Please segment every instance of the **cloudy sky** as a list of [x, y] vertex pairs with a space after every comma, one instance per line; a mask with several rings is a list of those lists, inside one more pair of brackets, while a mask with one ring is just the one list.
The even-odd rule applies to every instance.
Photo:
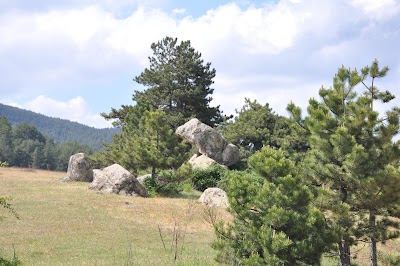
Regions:
[[321, 84], [328, 88], [332, 83], [332, 77], [342, 65], [360, 68], [371, 63], [375, 58], [391, 69], [387, 77], [377, 83], [381, 88], [391, 90], [400, 99], [400, 0], [284, 0], [254, 1], [201, 0], [197, 1], [161, 0], [31, 0], [0, 0], [0, 102], [56, 117], [65, 118], [96, 127], [106, 127], [111, 126], [99, 114], [132, 102], [131, 97], [134, 91], [144, 89], [132, 80], [148, 65], [148, 58], [152, 53], [150, 45], [166, 36], [177, 37], [179, 41], [190, 40], [193, 47], [202, 54], [204, 61], [211, 62], [217, 73], [214, 86], [213, 105], [220, 105], [227, 115], [242, 107], [246, 96], [263, 104], [268, 102], [275, 112], [286, 116], [285, 107], [291, 100], [305, 108], [309, 97], [316, 97]]

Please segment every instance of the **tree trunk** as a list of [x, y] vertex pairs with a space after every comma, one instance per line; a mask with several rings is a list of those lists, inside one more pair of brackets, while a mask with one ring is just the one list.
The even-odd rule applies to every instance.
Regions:
[[348, 243], [345, 239], [340, 239], [342, 240], [338, 243], [339, 245], [339, 252], [340, 262], [340, 266], [351, 266], [350, 251], [350, 247]]
[[369, 242], [370, 248], [370, 266], [376, 266], [378, 265], [377, 258], [377, 245], [375, 237], [373, 235], [373, 231], [375, 230], [376, 224], [376, 216], [374, 211], [371, 211], [369, 214], [369, 222], [370, 230], [372, 231]]

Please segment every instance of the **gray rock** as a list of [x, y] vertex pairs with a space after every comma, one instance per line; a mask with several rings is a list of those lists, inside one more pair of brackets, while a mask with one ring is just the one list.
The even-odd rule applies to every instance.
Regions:
[[93, 170], [93, 174], [94, 178], [92, 184], [87, 188], [100, 191], [107, 193], [113, 193], [121, 195], [130, 195], [135, 196], [148, 197], [148, 193], [135, 177], [135, 176], [118, 164], [114, 164], [101, 170], [97, 169]]
[[89, 161], [83, 153], [78, 153], [76, 154], [71, 156], [69, 161], [67, 173], [67, 178], [62, 179], [63, 182], [71, 181], [75, 181], [90, 182], [93, 180], [93, 173], [90, 167]]
[[219, 164], [214, 160], [205, 155], [204, 154], [199, 156], [199, 155], [196, 154], [192, 156], [188, 162], [190, 164], [191, 164], [193, 169], [206, 169], [216, 164], [219, 165], [224, 168], [227, 169], [227, 166]]
[[239, 149], [234, 145], [229, 143], [223, 138], [221, 134], [209, 126], [200, 122], [198, 119], [194, 118], [189, 121], [183, 125], [177, 128], [176, 133], [178, 135], [196, 147], [199, 153], [205, 155], [210, 158], [214, 160], [218, 163], [224, 165], [229, 166], [235, 163], [239, 160]]
[[207, 188], [202, 194], [199, 199], [198, 201], [202, 204], [214, 207], [228, 207], [229, 205], [228, 198], [226, 192], [221, 189], [217, 188]]

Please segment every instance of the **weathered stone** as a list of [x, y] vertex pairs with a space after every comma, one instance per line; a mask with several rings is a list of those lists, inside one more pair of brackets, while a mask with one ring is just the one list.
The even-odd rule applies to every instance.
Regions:
[[190, 164], [191, 164], [193, 169], [206, 169], [212, 166], [217, 164], [226, 169], [227, 169], [227, 166], [219, 164], [214, 160], [210, 158], [206, 155], [198, 155], [196, 154], [192, 156], [188, 162]]
[[107, 193], [113, 193], [121, 195], [128, 195], [137, 196], [148, 197], [148, 193], [135, 177], [135, 176], [118, 164], [115, 164], [110, 166], [103, 169], [102, 171], [97, 169], [93, 170], [94, 179], [89, 188], [90, 189], [98, 190]]
[[229, 166], [233, 164], [239, 160], [239, 149], [234, 145], [229, 143], [223, 138], [221, 134], [209, 126], [200, 122], [198, 119], [194, 118], [189, 121], [183, 125], [177, 128], [176, 134], [190, 143], [195, 146], [200, 154], [206, 155], [210, 158], [215, 160], [218, 163], [224, 165]]
[[221, 189], [217, 188], [207, 188], [202, 194], [199, 199], [198, 201], [202, 204], [214, 207], [228, 207], [229, 205], [228, 198], [226, 192]]
[[93, 173], [90, 167], [89, 161], [83, 153], [78, 153], [76, 154], [71, 156], [69, 161], [67, 173], [67, 178], [62, 179], [62, 181], [66, 182], [67, 181], [76, 181], [91, 182], [93, 179]]
[[106, 185], [107, 181], [108, 181], [108, 177], [104, 174], [102, 170], [97, 169], [93, 169], [93, 180], [91, 184], [90, 184], [88, 188], [91, 189], [97, 190], [101, 190], [108, 193], [112, 193], [112, 189], [111, 187]]
[[223, 152], [222, 153], [222, 161], [223, 161], [225, 165], [229, 166], [235, 164], [240, 158], [240, 153], [238, 148], [236, 145], [229, 143], [225, 148]]

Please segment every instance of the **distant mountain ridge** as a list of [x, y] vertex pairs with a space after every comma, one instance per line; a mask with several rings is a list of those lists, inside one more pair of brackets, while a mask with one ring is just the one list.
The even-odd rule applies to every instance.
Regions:
[[102, 142], [111, 143], [114, 135], [120, 133], [120, 128], [109, 128], [99, 129], [84, 125], [77, 122], [73, 122], [65, 119], [55, 118], [47, 116], [41, 114], [11, 106], [2, 104], [0, 102], [0, 116], [5, 116], [10, 123], [14, 125], [24, 122], [28, 123], [34, 126], [43, 134], [59, 143], [71, 142], [76, 141], [82, 144], [86, 144], [97, 150], [102, 148]]

